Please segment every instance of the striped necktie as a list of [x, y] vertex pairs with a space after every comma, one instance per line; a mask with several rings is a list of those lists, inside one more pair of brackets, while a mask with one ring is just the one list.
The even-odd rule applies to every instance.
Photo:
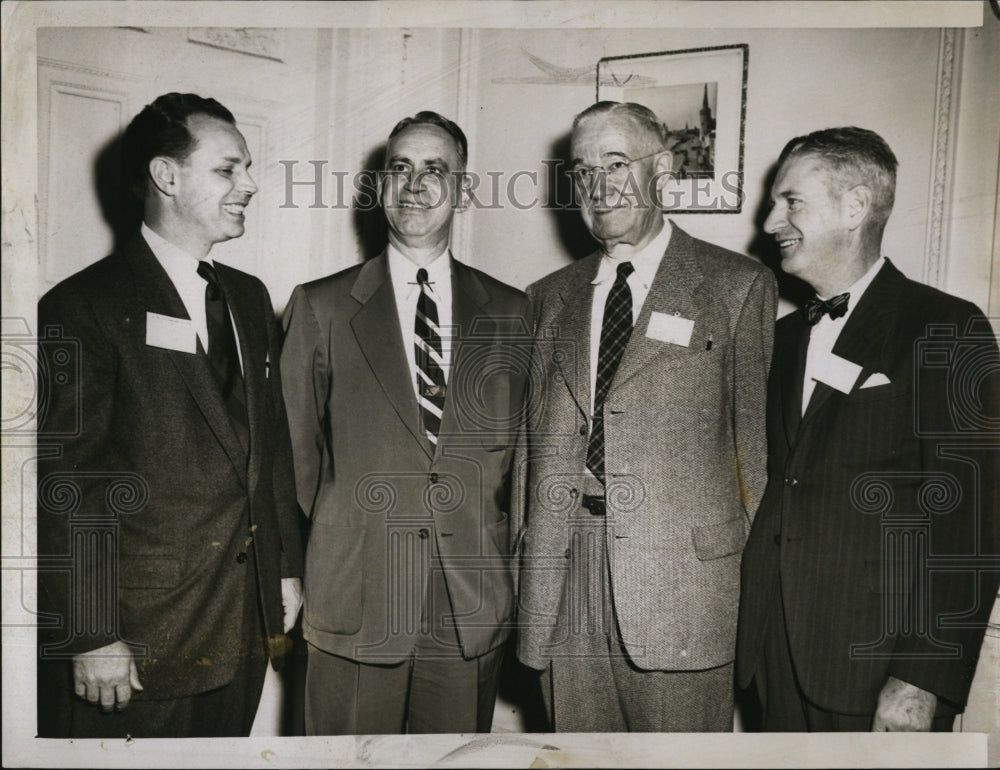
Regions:
[[618, 266], [616, 278], [605, 304], [600, 343], [594, 401], [592, 430], [587, 450], [586, 466], [601, 482], [605, 484], [605, 439], [603, 419], [604, 402], [632, 332], [633, 327], [631, 291], [626, 279], [635, 270], [631, 262], [623, 262]]
[[420, 289], [415, 319], [415, 355], [417, 374], [417, 387], [418, 401], [424, 433], [433, 448], [437, 445], [444, 405], [446, 389], [441, 337], [436, 303], [432, 295], [426, 269], [420, 268], [417, 272], [417, 279]]
[[249, 447], [249, 426], [244, 389], [244, 382], [236, 346], [236, 340], [226, 299], [214, 266], [206, 261], [199, 261], [197, 272], [207, 283], [205, 299], [208, 336], [208, 348], [207, 355], [212, 372], [220, 387], [228, 416], [246, 451]]

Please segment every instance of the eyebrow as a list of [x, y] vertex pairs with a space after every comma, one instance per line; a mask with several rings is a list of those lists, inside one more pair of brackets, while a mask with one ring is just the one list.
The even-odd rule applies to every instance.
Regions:
[[[601, 159], [603, 160], [609, 157], [618, 157], [626, 159], [630, 157], [625, 153], [618, 151], [608, 151], [601, 154]], [[583, 159], [578, 157], [571, 160], [571, 165], [583, 165]]]
[[248, 158], [245, 161], [243, 157], [235, 156], [225, 156], [222, 160], [229, 163], [238, 164], [244, 163], [248, 167], [252, 164], [252, 160]]

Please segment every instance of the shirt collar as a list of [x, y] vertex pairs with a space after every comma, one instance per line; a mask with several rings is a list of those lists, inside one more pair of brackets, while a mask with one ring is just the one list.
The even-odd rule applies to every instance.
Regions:
[[[408, 286], [403, 295], [409, 294], [417, 288], [416, 277], [418, 266], [405, 256], [390, 243], [387, 247], [387, 252], [390, 274], [393, 278], [393, 283], [398, 287]], [[439, 289], [450, 281], [450, 270], [451, 254], [450, 249], [446, 249], [431, 262], [423, 267], [428, 272], [428, 280], [433, 292], [436, 285]]]
[[619, 264], [626, 261], [632, 262], [636, 275], [647, 290], [651, 285], [658, 269], [661, 260], [668, 247], [672, 232], [672, 223], [667, 219], [658, 235], [639, 252], [633, 255], [628, 260], [612, 258], [606, 254], [601, 259], [597, 274], [591, 284], [600, 284], [615, 278]]
[[[143, 222], [140, 229], [140, 233], [158, 260], [172, 277], [177, 273], [191, 273], [196, 275], [197, 264], [200, 260], [161, 236]], [[210, 258], [206, 256], [205, 261], [212, 263]], [[196, 267], [194, 271], [190, 270], [192, 266]]]
[[[850, 297], [849, 304], [849, 310], [856, 306], [864, 293], [886, 261], [886, 257], [882, 256], [873, 263], [863, 276], [842, 293], [849, 293]], [[819, 298], [824, 300], [830, 298]]]

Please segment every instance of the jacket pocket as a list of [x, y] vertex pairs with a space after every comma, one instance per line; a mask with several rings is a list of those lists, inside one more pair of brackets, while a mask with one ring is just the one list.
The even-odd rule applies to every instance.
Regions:
[[360, 630], [363, 616], [365, 584], [365, 528], [356, 526], [335, 526], [314, 522], [310, 534], [305, 567], [305, 621], [314, 628], [327, 633], [354, 634]]
[[142, 589], [171, 588], [177, 585], [181, 576], [181, 560], [174, 557], [155, 555], [129, 555], [121, 557], [120, 566], [119, 584], [120, 588]]
[[695, 551], [699, 560], [706, 561], [717, 559], [736, 554], [741, 552], [746, 542], [748, 529], [745, 517], [739, 516], [725, 522], [693, 528], [692, 534]]

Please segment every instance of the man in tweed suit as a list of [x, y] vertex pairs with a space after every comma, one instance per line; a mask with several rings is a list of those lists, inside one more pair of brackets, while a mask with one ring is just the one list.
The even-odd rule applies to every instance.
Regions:
[[534, 399], [528, 410], [528, 434], [518, 453], [516, 501], [522, 524], [518, 651], [522, 663], [542, 671], [542, 692], [557, 731], [727, 731], [732, 729], [732, 681], [741, 552], [765, 483], [764, 403], [776, 300], [774, 275], [750, 259], [696, 239], [664, 219], [655, 199], [672, 164], [655, 113], [637, 104], [600, 102], [575, 117], [571, 143], [573, 170], [581, 191], [583, 220], [601, 249], [529, 287], [535, 321]]
[[964, 707], [1000, 574], [995, 565], [1000, 546], [996, 519], [1000, 359], [989, 323], [974, 305], [908, 279], [881, 254], [882, 235], [893, 205], [897, 160], [886, 142], [872, 131], [850, 127], [819, 131], [790, 141], [781, 155], [765, 229], [779, 243], [784, 271], [813, 285], [818, 297], [778, 322], [768, 412], [770, 478], [745, 554], [738, 654], [739, 684], [754, 682], [763, 707], [763, 728], [776, 731], [950, 730], [954, 715]]

